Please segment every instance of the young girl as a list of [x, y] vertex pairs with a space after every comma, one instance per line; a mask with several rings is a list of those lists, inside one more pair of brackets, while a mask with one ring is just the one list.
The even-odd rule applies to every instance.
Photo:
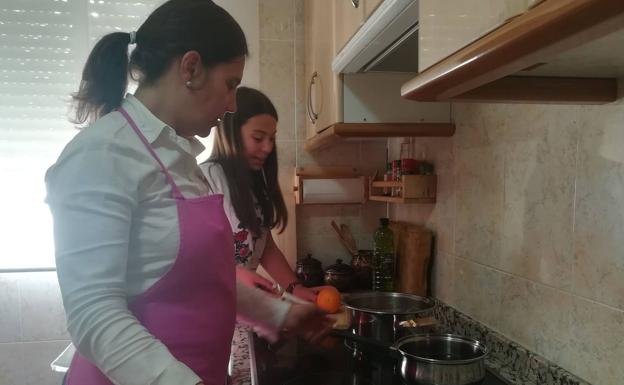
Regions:
[[[221, 195], [210, 195], [211, 189], [194, 159], [203, 148], [194, 135], [205, 136], [226, 112], [236, 110], [236, 90], [243, 74], [247, 45], [242, 29], [229, 14], [209, 0], [170, 0], [154, 11], [135, 33], [116, 32], [104, 36], [94, 47], [85, 66], [79, 91], [74, 95], [78, 123], [92, 123], [75, 136], [46, 175], [47, 201], [53, 213], [57, 268], [71, 338], [78, 351], [71, 364], [67, 378], [68, 385], [224, 384], [235, 320], [238, 290], [239, 316], [252, 319], [259, 304], [270, 313], [259, 324], [274, 333], [281, 327], [304, 331], [310, 337], [327, 327], [312, 305], [287, 305], [236, 282], [232, 235]], [[137, 76], [139, 87], [134, 95], [125, 95], [129, 72]], [[128, 45], [137, 45], [128, 58]]]
[[275, 144], [278, 116], [275, 108], [266, 95], [255, 89], [240, 87], [237, 94], [237, 112], [228, 115], [217, 129], [214, 148], [210, 160], [200, 166], [212, 186], [216, 187], [215, 193], [224, 194], [224, 207], [232, 228], [234, 239], [238, 279], [252, 285], [271, 288], [271, 283], [254, 272], [261, 265], [281, 287], [301, 298], [313, 302], [319, 288], [307, 288], [300, 284], [281, 251], [276, 245], [271, 235], [270, 229], [283, 230], [287, 223], [287, 212], [278, 182], [278, 171], [277, 152]]

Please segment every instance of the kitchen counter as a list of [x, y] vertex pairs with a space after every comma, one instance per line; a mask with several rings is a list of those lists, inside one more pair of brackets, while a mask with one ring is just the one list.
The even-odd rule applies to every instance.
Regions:
[[[489, 347], [491, 352], [486, 360], [487, 367], [502, 378], [506, 382], [512, 385], [591, 385], [576, 377], [563, 369], [530, 351], [511, 341], [444, 303], [439, 302], [436, 307], [435, 316], [438, 320], [442, 331], [464, 335], [484, 342]], [[231, 370], [232, 385], [252, 385], [251, 361], [250, 343], [248, 330], [238, 328], [235, 337], [232, 349], [233, 355]]]
[[233, 339], [232, 348], [231, 359], [229, 371], [231, 385], [251, 385], [251, 358], [249, 346], [249, 328], [240, 326], [235, 328]]

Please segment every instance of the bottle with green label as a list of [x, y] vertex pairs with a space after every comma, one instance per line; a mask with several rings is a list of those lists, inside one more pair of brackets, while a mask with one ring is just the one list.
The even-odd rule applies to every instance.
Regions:
[[393, 233], [389, 227], [389, 218], [380, 218], [380, 226], [376, 231], [374, 235], [373, 273], [373, 285], [372, 289], [375, 291], [394, 291], [394, 256]]

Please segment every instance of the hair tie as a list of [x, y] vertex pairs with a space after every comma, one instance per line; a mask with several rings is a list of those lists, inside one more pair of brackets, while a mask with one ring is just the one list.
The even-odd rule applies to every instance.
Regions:
[[130, 40], [129, 45], [133, 45], [136, 44], [136, 31], [132, 31], [128, 34], [130, 35]]

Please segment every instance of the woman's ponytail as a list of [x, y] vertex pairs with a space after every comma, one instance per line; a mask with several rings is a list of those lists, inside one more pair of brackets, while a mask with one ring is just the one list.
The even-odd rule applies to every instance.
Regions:
[[129, 63], [128, 46], [131, 36], [128, 32], [114, 32], [102, 37], [94, 47], [88, 58], [82, 74], [82, 79], [78, 91], [72, 94], [74, 113], [73, 122], [79, 124], [89, 123], [119, 107], [127, 89]]

